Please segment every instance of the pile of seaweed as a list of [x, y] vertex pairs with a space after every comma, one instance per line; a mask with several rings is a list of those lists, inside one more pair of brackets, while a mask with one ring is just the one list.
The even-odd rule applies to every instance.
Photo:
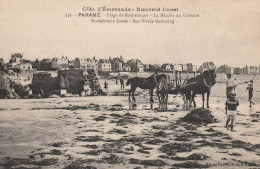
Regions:
[[217, 121], [212, 114], [213, 113], [209, 110], [202, 108], [198, 108], [193, 110], [184, 117], [183, 116], [182, 121], [187, 122], [199, 124], [208, 123], [213, 123], [217, 122]]

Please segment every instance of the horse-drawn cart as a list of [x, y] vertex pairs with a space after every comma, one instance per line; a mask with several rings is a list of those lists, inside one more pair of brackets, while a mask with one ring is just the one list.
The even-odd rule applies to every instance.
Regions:
[[168, 80], [167, 75], [163, 74], [158, 74], [157, 72], [146, 78], [135, 77], [127, 80], [126, 85], [131, 85], [129, 92], [129, 100], [131, 103], [131, 95], [132, 97], [132, 101], [136, 102], [135, 101], [134, 94], [136, 90], [138, 87], [142, 89], [149, 89], [150, 93], [150, 101], [153, 102], [153, 91], [156, 87], [157, 90], [156, 93], [158, 97], [159, 101], [159, 108], [163, 109], [167, 109], [168, 95], [171, 94], [175, 94], [182, 93], [184, 97], [185, 95], [186, 100], [186, 104], [189, 100], [191, 106], [191, 102], [195, 103], [194, 104], [194, 108], [196, 105], [194, 98], [196, 94], [202, 94], [203, 102], [203, 108], [204, 106], [204, 94], [207, 93], [207, 108], [208, 106], [209, 108], [208, 103], [210, 92], [211, 87], [216, 83], [215, 80], [216, 76], [214, 70], [208, 70], [197, 76], [189, 79], [187, 79], [186, 83], [173, 87], [174, 85]]
[[179, 93], [183, 95], [188, 93], [184, 91], [188, 91], [191, 86], [197, 83], [198, 82], [194, 82], [187, 84], [187, 82], [180, 85], [176, 87], [174, 87], [174, 84], [170, 82], [165, 79], [161, 78], [157, 85], [156, 95], [157, 94], [159, 102], [159, 108], [162, 109], [167, 109], [168, 99], [169, 94], [178, 95], [176, 94], [180, 94]]
[[208, 102], [211, 88], [216, 82], [215, 80], [216, 76], [214, 70], [208, 70], [197, 76], [189, 79], [186, 79], [184, 83], [181, 85], [175, 85], [175, 88], [174, 85], [170, 81], [165, 78], [162, 78], [158, 81], [156, 89], [156, 93], [158, 97], [159, 101], [159, 108], [164, 110], [167, 109], [168, 97], [169, 94], [172, 94], [177, 95], [178, 93], [182, 94], [185, 98], [185, 102], [187, 103], [189, 102], [191, 107], [191, 102], [195, 103], [194, 104], [194, 108], [196, 105], [194, 98], [196, 94], [202, 94], [203, 106], [204, 108], [204, 103], [205, 97], [204, 99], [204, 94], [207, 93], [207, 107], [209, 107]]

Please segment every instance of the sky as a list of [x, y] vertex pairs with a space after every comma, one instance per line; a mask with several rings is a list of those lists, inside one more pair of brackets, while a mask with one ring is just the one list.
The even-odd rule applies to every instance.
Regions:
[[[225, 64], [235, 67], [242, 67], [246, 65], [260, 66], [260, 0], [210, 0], [206, 1], [198, 0], [145, 0], [141, 1], [133, 0], [129, 1], [123, 0], [103, 0], [99, 1], [87, 0], [79, 0], [75, 2], [70, 0], [0, 0], [0, 58], [4, 58], [5, 62], [9, 60], [12, 53], [23, 53], [25, 59], [31, 60], [66, 56], [70, 59], [74, 59], [77, 57], [91, 57], [101, 58], [118, 57], [123, 56], [125, 60], [134, 59], [139, 59], [146, 64], [181, 63], [192, 63], [198, 66], [207, 61], [212, 61], [218, 66]], [[103, 6], [112, 7], [128, 7], [132, 8], [141, 7], [159, 7], [178, 8], [178, 13], [198, 14], [200, 17], [188, 17], [174, 18], [174, 24], [149, 24], [119, 23], [115, 24], [99, 23], [91, 23], [89, 18], [81, 18], [77, 17], [67, 18], [64, 15], [68, 13], [77, 14], [82, 12], [82, 7], [96, 7]]]

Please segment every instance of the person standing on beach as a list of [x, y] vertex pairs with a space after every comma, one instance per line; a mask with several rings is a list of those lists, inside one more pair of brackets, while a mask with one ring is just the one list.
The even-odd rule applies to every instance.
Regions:
[[231, 80], [231, 75], [229, 72], [227, 75], [228, 80], [226, 82], [226, 94], [227, 96], [229, 92], [230, 93], [233, 89], [234, 90], [237, 85], [236, 84], [233, 80], [232, 78]]
[[108, 91], [108, 84], [105, 80], [104, 87], [105, 91]]
[[229, 130], [228, 125], [231, 120], [231, 131], [233, 131], [234, 121], [237, 111], [237, 106], [239, 106], [239, 103], [237, 99], [235, 98], [236, 94], [235, 95], [234, 90], [232, 90], [228, 93], [227, 98], [228, 96], [225, 106], [227, 117], [229, 119], [227, 119], [225, 127]]
[[120, 79], [121, 89], [124, 89], [124, 81], [122, 77]]
[[253, 104], [255, 103], [251, 101], [253, 97], [253, 80], [249, 81], [247, 89], [248, 90], [249, 98], [250, 106], [248, 107], [252, 107], [252, 103]]

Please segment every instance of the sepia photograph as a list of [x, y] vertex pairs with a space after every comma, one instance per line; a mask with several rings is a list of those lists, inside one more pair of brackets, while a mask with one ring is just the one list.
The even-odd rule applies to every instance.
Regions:
[[0, 169], [149, 169], [209, 168], [214, 169], [260, 169], [260, 9], [260, 1], [256, 0], [138, 0], [95, 0], [0, 0]]

